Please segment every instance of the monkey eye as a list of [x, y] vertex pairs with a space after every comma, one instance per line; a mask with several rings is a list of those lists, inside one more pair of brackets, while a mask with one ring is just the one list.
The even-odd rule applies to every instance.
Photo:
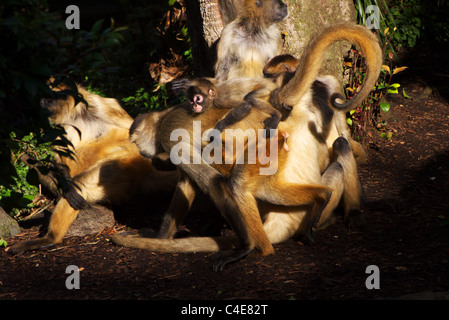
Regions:
[[193, 99], [194, 104], [195, 103], [199, 103], [199, 104], [203, 102], [203, 96], [200, 94], [196, 94]]

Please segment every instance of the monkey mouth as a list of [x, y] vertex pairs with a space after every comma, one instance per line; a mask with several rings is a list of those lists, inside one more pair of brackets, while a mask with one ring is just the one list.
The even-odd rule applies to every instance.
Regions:
[[201, 113], [203, 111], [203, 107], [200, 105], [198, 105], [194, 104], [193, 107], [193, 111], [196, 113]]

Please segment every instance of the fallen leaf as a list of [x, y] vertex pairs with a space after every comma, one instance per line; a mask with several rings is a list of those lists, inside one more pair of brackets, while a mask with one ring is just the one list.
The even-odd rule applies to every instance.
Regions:
[[408, 271], [408, 268], [407, 267], [399, 266], [394, 268], [398, 271]]

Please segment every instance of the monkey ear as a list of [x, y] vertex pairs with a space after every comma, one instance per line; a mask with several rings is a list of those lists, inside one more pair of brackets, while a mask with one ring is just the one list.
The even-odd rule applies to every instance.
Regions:
[[214, 99], [215, 97], [215, 91], [213, 89], [209, 89], [208, 93], [209, 95], [209, 99]]
[[290, 66], [287, 64], [282, 64], [282, 65], [286, 72], [290, 73], [294, 73], [296, 70], [297, 69]]

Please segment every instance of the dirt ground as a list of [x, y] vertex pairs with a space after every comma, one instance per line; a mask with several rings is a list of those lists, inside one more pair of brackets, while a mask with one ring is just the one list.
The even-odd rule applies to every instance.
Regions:
[[[413, 54], [412, 67], [397, 79], [414, 100], [394, 96], [390, 113], [386, 118], [393, 135], [389, 142], [376, 137], [369, 149], [369, 161], [359, 169], [367, 199], [366, 226], [359, 229], [349, 229], [340, 222], [316, 234], [315, 244], [311, 246], [292, 240], [275, 246], [275, 255], [264, 257], [249, 257], [239, 262], [226, 266], [222, 272], [214, 273], [211, 269], [211, 254], [162, 254], [140, 250], [119, 247], [108, 241], [110, 229], [93, 236], [66, 238], [62, 244], [44, 250], [28, 252], [13, 256], [0, 249], [0, 299], [152, 299], [183, 300], [200, 299], [266, 299], [270, 300], [307, 299], [373, 299], [395, 297], [425, 292], [438, 293], [438, 297], [447, 296], [449, 288], [449, 205], [447, 201], [449, 197], [449, 69], [437, 59], [448, 54], [443, 51], [435, 52], [431, 64], [424, 54]], [[65, 268], [70, 265], [80, 267], [80, 290], [68, 290], [65, 285], [68, 275]], [[368, 290], [365, 284], [367, 277], [366, 268], [372, 264], [379, 268], [380, 289]], [[135, 207], [121, 208], [122, 214], [149, 215], [154, 208]], [[31, 227], [8, 243], [37, 236], [39, 232], [37, 227]], [[191, 213], [190, 226], [184, 227], [184, 232], [197, 233], [194, 229], [201, 215]], [[216, 217], [216, 212], [208, 213], [209, 217]], [[115, 228], [123, 228], [124, 224], [118, 224]]]

